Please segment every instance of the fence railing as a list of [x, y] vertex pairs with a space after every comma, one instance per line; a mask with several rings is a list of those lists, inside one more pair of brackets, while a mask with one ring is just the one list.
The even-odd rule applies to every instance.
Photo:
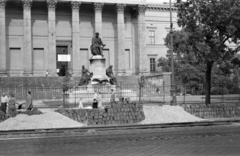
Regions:
[[[139, 96], [140, 90], [138, 85], [124, 85], [116, 86], [96, 85], [94, 86], [83, 86], [75, 87], [66, 92], [65, 101], [66, 106], [71, 107], [77, 107], [80, 99], [80, 97], [85, 105], [91, 105], [95, 91], [101, 92], [103, 104], [108, 104], [110, 100], [111, 89], [113, 88], [115, 90], [116, 98], [117, 99], [121, 97], [128, 97], [132, 101], [139, 101]], [[63, 104], [63, 92], [61, 86], [31, 86], [25, 85], [21, 86], [5, 85], [0, 85], [0, 94], [4, 93], [9, 94], [10, 92], [14, 93], [17, 100], [21, 102], [18, 103], [24, 103], [28, 91], [32, 91], [32, 96], [34, 100], [34, 104], [38, 107], [57, 107]], [[152, 103], [159, 104], [170, 103], [171, 99], [170, 90], [171, 86], [157, 86], [148, 84], [141, 89], [142, 93], [141, 102], [144, 103]], [[191, 87], [183, 85], [177, 85], [177, 102], [180, 104], [197, 104], [204, 103], [205, 99], [205, 91], [204, 86], [200, 87]], [[233, 92], [227, 91], [227, 86], [220, 85], [222, 86], [212, 86], [213, 92], [211, 96], [211, 103], [240, 103], [240, 90], [238, 89]], [[218, 92], [214, 91], [218, 88]]]

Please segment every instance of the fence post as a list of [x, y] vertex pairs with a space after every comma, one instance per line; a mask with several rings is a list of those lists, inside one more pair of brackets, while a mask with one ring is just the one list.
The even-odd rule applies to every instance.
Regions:
[[65, 108], [65, 91], [63, 91], [63, 108]]
[[165, 84], [163, 80], [163, 102], [165, 105]]
[[224, 99], [223, 94], [223, 81], [221, 87], [222, 85], [222, 96], [221, 100], [223, 103], [223, 97]]
[[184, 91], [183, 95], [184, 93], [184, 98], [183, 102], [185, 105], [185, 100], [186, 88], [185, 83], [184, 85]]

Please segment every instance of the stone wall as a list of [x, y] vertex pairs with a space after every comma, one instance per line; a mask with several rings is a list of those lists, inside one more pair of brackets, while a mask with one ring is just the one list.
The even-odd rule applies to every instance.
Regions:
[[117, 103], [113, 103], [109, 106], [108, 106], [103, 109], [59, 109], [55, 111], [59, 113], [68, 117], [76, 121], [90, 125], [101, 125], [122, 124], [128, 124], [137, 123], [142, 121], [146, 118], [145, 117], [143, 110], [143, 105], [134, 103], [119, 102]]
[[240, 117], [240, 105], [234, 104], [211, 104], [211, 105], [195, 104], [189, 105], [191, 104], [187, 105], [182, 105], [182, 106], [185, 110], [186, 111], [191, 114], [201, 118], [227, 118], [236, 117]]

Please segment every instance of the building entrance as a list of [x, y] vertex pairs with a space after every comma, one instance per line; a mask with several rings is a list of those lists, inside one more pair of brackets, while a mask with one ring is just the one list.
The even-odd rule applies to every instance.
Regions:
[[66, 46], [57, 46], [56, 48], [56, 52], [57, 68], [57, 72], [58, 76], [65, 76], [66, 74], [67, 69], [68, 71], [68, 63], [70, 60], [70, 54], [68, 54], [68, 47]]

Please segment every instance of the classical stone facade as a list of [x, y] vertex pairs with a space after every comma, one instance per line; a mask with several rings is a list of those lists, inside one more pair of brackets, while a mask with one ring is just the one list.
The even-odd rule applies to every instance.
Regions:
[[[129, 75], [143, 73], [148, 73], [158, 71], [156, 66], [157, 62], [157, 58], [166, 55], [167, 49], [164, 45], [164, 38], [169, 30], [169, 9], [168, 5], [155, 5], [149, 4], [144, 0], [133, 0], [130, 2], [124, 0], [120, 3], [116, 0], [105, 0], [103, 1], [97, 0], [5, 0], [0, 0], [0, 76], [43, 76], [56, 76], [64, 69], [71, 68], [74, 75], [80, 75], [81, 66], [84, 65], [89, 68], [91, 54], [90, 50], [91, 40], [95, 32], [99, 32], [102, 39], [106, 46], [103, 51], [106, 61], [106, 65], [113, 65], [115, 74], [118, 75]], [[176, 12], [174, 11], [174, 17], [173, 21], [175, 21]]]

